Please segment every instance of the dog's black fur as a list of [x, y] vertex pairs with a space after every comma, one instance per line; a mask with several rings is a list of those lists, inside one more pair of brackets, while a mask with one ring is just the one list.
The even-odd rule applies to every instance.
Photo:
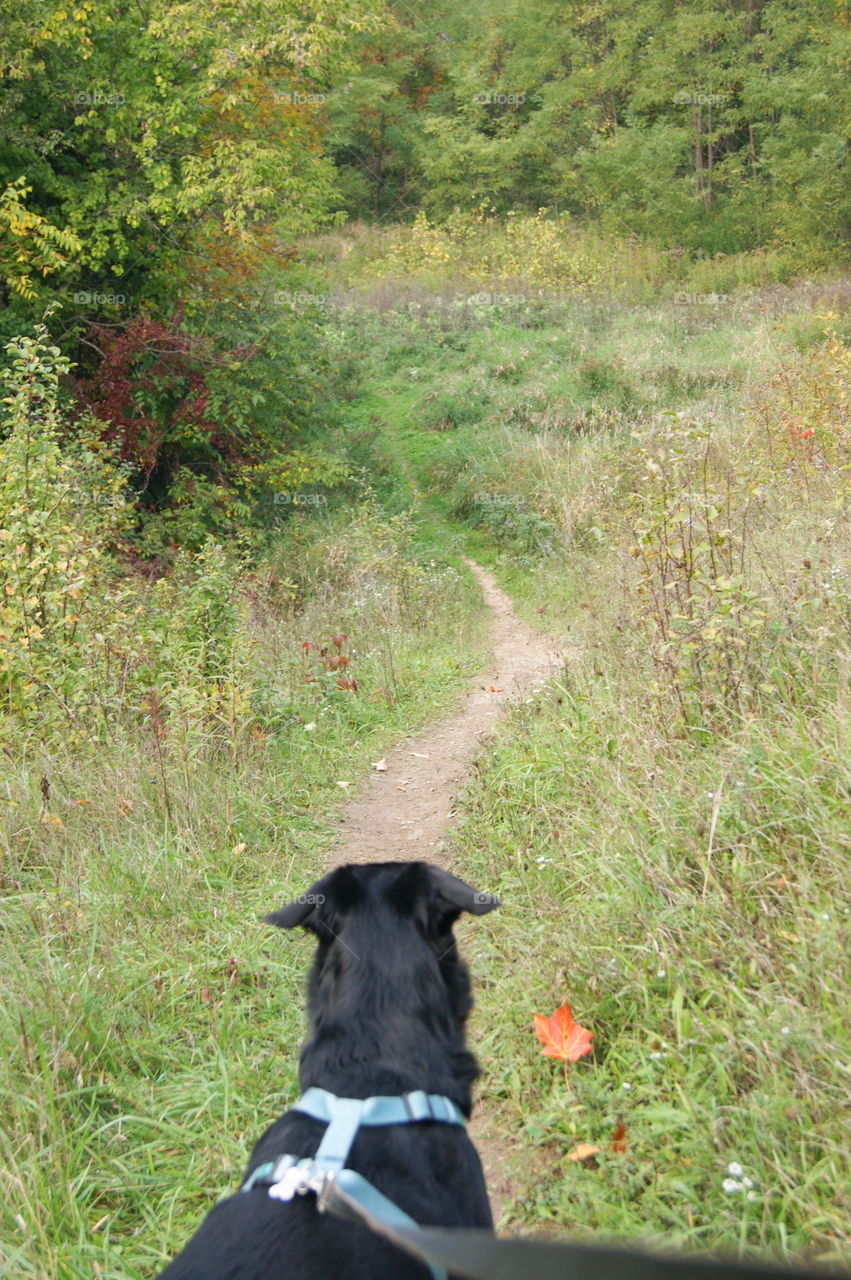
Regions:
[[[296, 902], [265, 918], [283, 929], [301, 925], [316, 934], [318, 945], [308, 985], [309, 1034], [300, 1059], [300, 1089], [317, 1086], [340, 1096], [362, 1098], [421, 1090], [450, 1097], [468, 1117], [472, 1109], [471, 1087], [479, 1069], [465, 1045], [464, 1025], [472, 1005], [468, 972], [458, 955], [452, 927], [463, 910], [481, 915], [499, 904], [444, 871], [417, 861], [344, 866], [328, 874]], [[313, 1194], [277, 1202], [260, 1186], [222, 1201], [209, 1214], [181, 1254], [162, 1273], [163, 1280], [430, 1280], [429, 1270], [361, 1225], [318, 1213]], [[492, 1227], [492, 1218], [479, 1158], [463, 1128], [436, 1121], [359, 1129], [347, 1162], [421, 1225]], [[314, 1155], [326, 1126], [298, 1112], [287, 1112], [268, 1129], [255, 1148], [245, 1174], [284, 1153], [301, 1157]]]

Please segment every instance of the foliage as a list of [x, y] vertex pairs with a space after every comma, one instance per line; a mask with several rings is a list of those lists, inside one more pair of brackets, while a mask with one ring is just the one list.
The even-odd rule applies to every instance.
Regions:
[[[0, 178], [13, 182], [25, 177], [34, 215], [56, 219], [74, 238], [74, 254], [62, 279], [69, 292], [97, 298], [118, 294], [135, 309], [146, 300], [173, 302], [179, 283], [191, 273], [193, 239], [209, 254], [213, 229], [222, 243], [248, 243], [274, 218], [285, 236], [308, 229], [327, 216], [334, 200], [333, 170], [318, 148], [315, 110], [298, 102], [343, 56], [347, 36], [372, 21], [360, 5], [301, 6], [282, 0], [264, 0], [247, 11], [236, 5], [218, 6], [214, 22], [176, 0], [157, 0], [142, 15], [98, 0], [83, 0], [75, 8], [47, 8], [38, 0], [24, 0], [5, 32], [0, 112], [6, 141], [0, 153]], [[83, 302], [84, 315], [102, 313], [101, 302]]]
[[78, 716], [93, 709], [96, 701], [88, 659], [92, 633], [98, 626], [104, 559], [111, 543], [127, 523], [128, 506], [124, 494], [125, 475], [100, 440], [99, 423], [84, 415], [69, 436], [63, 425], [57, 403], [59, 379], [70, 367], [41, 325], [33, 338], [23, 338], [8, 347], [12, 367], [3, 375], [6, 391], [0, 446], [0, 556], [0, 686], [3, 714], [26, 729], [48, 734], [53, 728], [87, 734]]
[[788, 365], [775, 374], [767, 390], [754, 392], [761, 430], [732, 455], [714, 443], [709, 428], [685, 429], [673, 420], [668, 431], [638, 445], [631, 463], [637, 478], [629, 522], [639, 574], [636, 588], [654, 631], [651, 654], [663, 685], [675, 695], [686, 723], [703, 723], [720, 706], [739, 715], [758, 712], [761, 703], [781, 696], [796, 704], [805, 698], [811, 664], [818, 664], [824, 679], [841, 667], [840, 636], [851, 636], [851, 595], [838, 563], [825, 583], [815, 574], [770, 568], [776, 529], [770, 513], [782, 504], [806, 501], [822, 508], [823, 539], [843, 520], [851, 493], [848, 386], [851, 369], [851, 349], [833, 335], [813, 359]]
[[[209, 532], [221, 536], [239, 531], [246, 537], [290, 509], [306, 492], [323, 494], [346, 481], [346, 460], [322, 445], [320, 437], [336, 424], [334, 372], [322, 353], [318, 323], [307, 313], [297, 317], [282, 309], [217, 300], [215, 307], [196, 308], [192, 320], [177, 314], [167, 323], [140, 316], [121, 326], [92, 326], [89, 341], [98, 348], [100, 361], [89, 376], [77, 379], [77, 395], [106, 425], [103, 434], [129, 466], [140, 509], [140, 528], [134, 543], [143, 554], [157, 553], [173, 544], [199, 548]], [[257, 320], [257, 335], [248, 341], [242, 335], [249, 314]]]
[[[397, 9], [404, 37], [395, 23], [364, 41], [365, 59], [377, 71], [368, 93], [336, 91], [331, 147], [342, 173], [358, 177], [350, 184], [349, 208], [356, 216], [409, 217], [420, 208], [442, 220], [457, 207], [470, 212], [486, 201], [502, 216], [548, 207], [590, 217], [611, 236], [637, 235], [669, 249], [728, 254], [774, 244], [812, 266], [842, 257], [849, 215], [843, 111], [848, 70], [846, 16], [831, 0], [760, 0], [750, 3], [667, 6], [645, 0], [626, 11], [614, 0], [569, 8], [550, 0], [531, 14], [511, 0], [481, 0], [454, 11], [414, 2]], [[335, 138], [355, 145], [334, 148]]]
[[78, 253], [81, 247], [80, 241], [74, 233], [58, 228], [41, 215], [26, 209], [26, 198], [32, 192], [22, 177], [8, 184], [0, 196], [0, 281], [5, 289], [28, 299], [34, 298], [33, 275], [40, 274], [43, 278], [58, 271], [67, 265], [69, 255]]

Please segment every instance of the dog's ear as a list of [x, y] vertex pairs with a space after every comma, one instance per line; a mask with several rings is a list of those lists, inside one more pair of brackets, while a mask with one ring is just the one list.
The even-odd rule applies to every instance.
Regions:
[[309, 928], [315, 917], [316, 908], [324, 904], [326, 900], [331, 876], [325, 876], [309, 888], [305, 893], [301, 894], [292, 902], [280, 909], [265, 916], [263, 922], [287, 929], [303, 925]]
[[363, 897], [363, 891], [348, 867], [341, 867], [334, 870], [318, 881], [291, 903], [263, 918], [265, 922], [287, 929], [302, 926], [315, 930], [321, 913], [323, 917], [328, 917], [353, 905]]
[[428, 873], [433, 887], [444, 901], [459, 914], [464, 911], [477, 915], [483, 915], [501, 905], [499, 899], [492, 894], [478, 892], [465, 882], [440, 868], [429, 866]]

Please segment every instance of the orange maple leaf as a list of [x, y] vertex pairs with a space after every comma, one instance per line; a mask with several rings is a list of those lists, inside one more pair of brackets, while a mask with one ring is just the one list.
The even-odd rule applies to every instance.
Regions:
[[544, 1046], [542, 1054], [568, 1061], [575, 1061], [591, 1051], [593, 1032], [574, 1022], [570, 1004], [563, 1004], [549, 1019], [534, 1012], [535, 1033]]

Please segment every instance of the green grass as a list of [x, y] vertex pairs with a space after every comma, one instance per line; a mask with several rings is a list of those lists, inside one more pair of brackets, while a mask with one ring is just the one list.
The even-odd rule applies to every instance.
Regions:
[[[319, 854], [333, 842], [335, 814], [392, 742], [446, 710], [483, 660], [478, 596], [467, 571], [415, 558], [404, 545], [404, 528], [368, 512], [360, 518], [296, 522], [276, 552], [275, 565], [298, 585], [294, 603], [256, 611], [251, 620], [252, 687], [263, 694], [257, 732], [216, 746], [193, 733], [167, 738], [161, 761], [152, 734], [134, 726], [132, 707], [116, 718], [109, 744], [45, 751], [30, 740], [4, 775], [0, 955], [6, 985], [0, 1011], [0, 1110], [2, 1118], [0, 1274], [25, 1280], [130, 1280], [155, 1273], [181, 1245], [216, 1198], [232, 1190], [254, 1141], [295, 1095], [298, 1051], [304, 1032], [302, 991], [312, 949], [306, 939], [275, 936], [258, 919], [308, 887], [319, 870]], [[321, 640], [345, 629], [359, 693], [304, 682], [303, 639]], [[40, 777], [50, 779], [49, 813], [44, 813]]]
[[[828, 710], [817, 730], [790, 715], [714, 743], [705, 752], [662, 738], [629, 668], [596, 674], [592, 662], [574, 662], [543, 696], [513, 712], [468, 792], [456, 849], [456, 870], [506, 904], [474, 960], [480, 987], [476, 1022], [487, 1104], [536, 1156], [517, 1168], [525, 1192], [509, 1213], [509, 1224], [696, 1247], [746, 1250], [846, 1261], [849, 1167], [843, 1115], [847, 1095], [848, 799], [850, 785], [847, 707]], [[548, 1015], [566, 1000], [595, 1037], [594, 1055], [569, 1067], [567, 1087], [558, 1063], [541, 1057], [532, 1032], [532, 1011]], [[739, 1163], [754, 1183], [752, 1198], [722, 1190], [729, 1162]], [[582, 1141], [602, 1147], [595, 1170], [570, 1161], [567, 1154]], [[609, 1153], [617, 1119], [627, 1124], [627, 1154]]]
[[[495, 569], [525, 618], [568, 648], [562, 676], [499, 725], [463, 801], [461, 828], [453, 840], [456, 871], [505, 901], [489, 928], [464, 928], [464, 941], [479, 986], [475, 1031], [487, 1106], [528, 1153], [515, 1170], [522, 1190], [504, 1226], [848, 1264], [849, 1163], [844, 1124], [848, 1079], [849, 832], [848, 565], [851, 531], [841, 500], [842, 474], [789, 452], [783, 420], [814, 425], [828, 457], [832, 430], [847, 432], [848, 407], [832, 383], [842, 378], [841, 350], [807, 381], [812, 352], [824, 352], [837, 318], [806, 289], [702, 310], [674, 304], [596, 307], [580, 300], [520, 325], [506, 315], [449, 317], [442, 294], [407, 311], [388, 284], [379, 309], [341, 313], [339, 339], [365, 354], [367, 392], [352, 408], [373, 424], [377, 449], [415, 482], [428, 525]], [[740, 619], [756, 608], [746, 699], [725, 708], [712, 685], [713, 639], [703, 641], [703, 703], [685, 724], [651, 655], [659, 641], [629, 546], [628, 509], [651, 521], [650, 551], [674, 555], [647, 459], [658, 456], [671, 483], [700, 484], [705, 424], [711, 424], [710, 472], [718, 484], [730, 476], [732, 521], [746, 553], [746, 584], [760, 604], [734, 603]], [[566, 999], [595, 1035], [595, 1053], [568, 1069], [542, 1056], [532, 1033], [532, 1011], [549, 1014]], [[596, 1169], [568, 1159], [581, 1141], [601, 1147]], [[751, 1186], [725, 1192], [730, 1165], [740, 1165]], [[760, 494], [741, 523], [739, 480]], [[627, 1126], [627, 1153], [609, 1150], [620, 1117]], [[698, 678], [684, 649], [685, 682]]]

